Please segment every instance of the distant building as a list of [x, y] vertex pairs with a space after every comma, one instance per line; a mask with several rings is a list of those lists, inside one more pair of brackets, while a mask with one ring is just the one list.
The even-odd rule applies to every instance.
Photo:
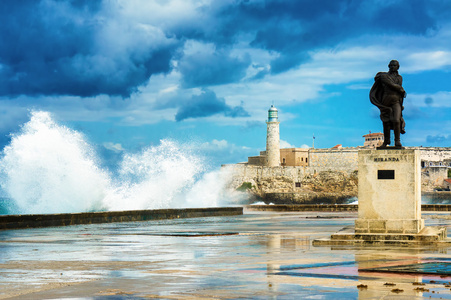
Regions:
[[254, 156], [248, 157], [248, 161], [247, 163], [248, 165], [257, 166], [265, 166], [266, 164], [266, 151], [260, 151], [260, 155], [258, 156]]
[[303, 148], [286, 148], [284, 149], [280, 149], [280, 157], [281, 165], [284, 166], [303, 166], [307, 167], [308, 165], [308, 161], [309, 149]]
[[449, 189], [447, 190], [451, 189], [451, 179], [445, 179], [444, 181], [444, 185], [445, 189]]
[[371, 133], [370, 131], [370, 133], [363, 136], [365, 138], [364, 145], [365, 148], [376, 148], [382, 145], [384, 141], [384, 134], [380, 132], [376, 133]]

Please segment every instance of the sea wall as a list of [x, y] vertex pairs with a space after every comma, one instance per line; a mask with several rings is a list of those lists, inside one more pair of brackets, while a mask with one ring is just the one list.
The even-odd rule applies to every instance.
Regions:
[[244, 212], [242, 207], [214, 207], [212, 208], [198, 208], [176, 209], [143, 210], [125, 211], [100, 212], [80, 213], [54, 214], [18, 215], [6, 215], [0, 216], [0, 230], [5, 229], [15, 229], [40, 227], [63, 226], [85, 224], [145, 221], [169, 219], [206, 217], [240, 215]]
[[[338, 204], [332, 205], [323, 205], [319, 204], [315, 205], [289, 205], [248, 205], [244, 207], [245, 211], [253, 212], [254, 211], [260, 211], [283, 212], [358, 212], [358, 205], [349, 204], [343, 205]], [[445, 212], [451, 211], [451, 205], [424, 204], [421, 207], [422, 212], [434, 212], [438, 211]], [[312, 216], [307, 216], [307, 218], [322, 218], [319, 216], [314, 217]], [[439, 215], [439, 217], [447, 217], [450, 215]]]

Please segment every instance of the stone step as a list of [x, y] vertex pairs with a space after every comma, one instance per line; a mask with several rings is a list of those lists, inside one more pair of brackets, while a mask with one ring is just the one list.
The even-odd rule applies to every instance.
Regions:
[[414, 245], [433, 245], [438, 246], [442, 245], [448, 247], [451, 245], [451, 239], [438, 240], [434, 241], [407, 240], [361, 240], [357, 239], [351, 240], [342, 240], [336, 239], [334, 240], [327, 238], [323, 239], [318, 239], [313, 241], [312, 244], [314, 246], [386, 246], [388, 245], [393, 246], [397, 246], [406, 247]]
[[446, 227], [434, 226], [427, 226], [417, 234], [405, 234], [383, 233], [354, 233], [354, 226], [347, 226], [336, 233], [332, 234], [330, 238], [314, 240], [313, 243], [314, 246], [339, 245], [355, 245], [359, 246], [364, 245], [396, 245], [400, 246], [417, 245], [425, 245], [432, 244], [436, 245], [443, 244], [451, 244], [451, 239], [447, 239], [447, 231]]
[[444, 239], [438, 234], [430, 234], [426, 235], [414, 234], [334, 234], [330, 236], [332, 240], [352, 240], [375, 241], [410, 241], [427, 242], [431, 242], [438, 241]]

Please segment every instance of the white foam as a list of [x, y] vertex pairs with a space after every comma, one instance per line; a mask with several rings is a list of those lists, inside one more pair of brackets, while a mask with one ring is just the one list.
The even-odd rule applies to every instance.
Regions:
[[10, 145], [4, 148], [2, 157], [0, 161], [1, 181], [1, 186], [14, 201], [20, 213], [48, 213], [85, 211], [102, 209], [102, 200], [109, 185], [108, 175], [97, 167], [95, 155], [90, 146], [86, 143], [81, 134], [64, 126], [57, 125], [46, 112], [33, 112], [30, 121], [23, 126], [20, 134], [13, 136]]
[[4, 192], [14, 201], [19, 214], [77, 212], [107, 210], [124, 210], [214, 206], [225, 205], [233, 198], [243, 194], [226, 191], [226, 183], [229, 177], [225, 170], [207, 172], [202, 158], [193, 151], [193, 146], [181, 145], [174, 141], [162, 140], [160, 145], [146, 148], [140, 152], [125, 154], [119, 169], [119, 176], [113, 178], [110, 173], [100, 168], [96, 154], [81, 133], [60, 125], [53, 121], [48, 112], [37, 111], [31, 113], [31, 120], [23, 126], [21, 132], [13, 136], [10, 145], [4, 148], [0, 163], [0, 184]]

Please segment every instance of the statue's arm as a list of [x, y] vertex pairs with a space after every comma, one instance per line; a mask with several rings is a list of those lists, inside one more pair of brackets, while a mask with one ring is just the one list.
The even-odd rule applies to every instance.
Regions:
[[397, 84], [392, 81], [389, 77], [388, 75], [384, 74], [383, 73], [381, 77], [380, 75], [380, 79], [385, 86], [387, 86], [393, 90], [397, 91], [401, 94], [404, 95], [405, 92], [402, 86], [402, 77], [400, 75], [400, 82], [401, 84]]
[[403, 79], [401, 75], [399, 75], [400, 81], [400, 87], [401, 87], [400, 91], [404, 99], [406, 97], [406, 93], [403, 87], [402, 88]]

